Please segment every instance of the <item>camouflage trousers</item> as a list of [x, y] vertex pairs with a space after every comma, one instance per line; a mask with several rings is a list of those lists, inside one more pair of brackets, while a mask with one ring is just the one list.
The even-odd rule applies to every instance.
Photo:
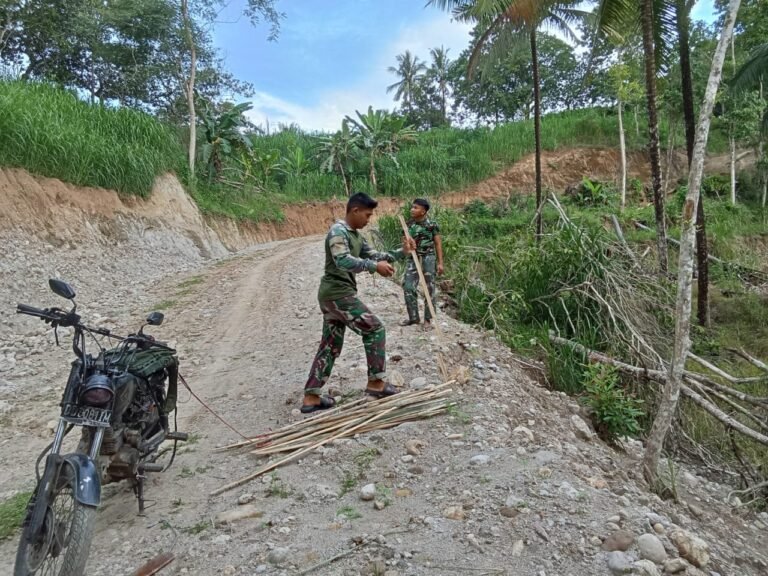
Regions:
[[330, 377], [335, 361], [341, 353], [347, 326], [356, 333], [362, 336], [367, 362], [369, 381], [385, 378], [386, 358], [385, 360], [386, 346], [385, 328], [381, 322], [357, 296], [349, 296], [337, 300], [320, 302], [320, 306], [324, 319], [322, 336], [318, 350], [311, 367], [309, 377], [305, 387], [305, 393], [318, 393]]
[[[418, 295], [418, 288], [420, 283], [417, 268], [412, 258], [409, 257], [403, 283], [405, 302], [410, 321], [419, 321]], [[436, 258], [435, 254], [426, 254], [420, 257], [422, 268], [433, 305], [436, 306], [436, 291], [435, 287], [436, 271]], [[424, 313], [424, 320], [429, 322], [432, 318], [425, 296]]]

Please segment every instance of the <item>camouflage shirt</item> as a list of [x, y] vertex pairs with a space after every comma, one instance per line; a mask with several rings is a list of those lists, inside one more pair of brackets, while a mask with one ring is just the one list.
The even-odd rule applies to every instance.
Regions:
[[410, 236], [415, 240], [417, 248], [417, 254], [421, 255], [432, 254], [435, 252], [435, 244], [434, 240], [435, 236], [439, 235], [439, 227], [437, 222], [425, 218], [420, 221], [411, 220], [407, 223]]
[[355, 274], [367, 271], [372, 273], [376, 271], [376, 263], [383, 260], [390, 262], [403, 259], [404, 255], [401, 249], [390, 252], [380, 252], [373, 250], [359, 232], [350, 228], [344, 220], [339, 220], [331, 226], [325, 240], [325, 266], [318, 293], [318, 300], [322, 302], [339, 299], [357, 293]]

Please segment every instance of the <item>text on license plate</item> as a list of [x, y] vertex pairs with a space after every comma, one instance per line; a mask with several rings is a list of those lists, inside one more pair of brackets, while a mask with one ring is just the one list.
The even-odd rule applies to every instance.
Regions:
[[73, 404], [66, 404], [62, 413], [62, 417], [69, 422], [76, 424], [101, 427], [109, 427], [112, 413], [110, 410], [86, 406], [80, 406]]

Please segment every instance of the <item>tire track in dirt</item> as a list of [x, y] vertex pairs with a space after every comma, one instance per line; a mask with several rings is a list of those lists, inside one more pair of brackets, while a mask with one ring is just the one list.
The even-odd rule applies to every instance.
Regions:
[[[289, 290], [285, 287], [286, 271], [292, 270], [290, 262], [301, 260], [301, 253], [307, 251], [314, 238], [300, 238], [263, 247], [245, 256], [233, 259], [222, 266], [209, 272], [204, 293], [196, 297], [219, 308], [211, 317], [211, 330], [196, 348], [212, 361], [201, 362], [202, 368], [192, 387], [206, 402], [230, 397], [240, 386], [247, 387], [245, 394], [269, 395], [270, 391], [264, 376], [273, 372], [270, 364], [274, 362], [275, 344], [281, 341], [279, 334], [284, 326], [280, 319], [295, 316]], [[187, 428], [196, 429], [213, 416], [202, 406], [197, 406], [192, 414], [179, 418]], [[182, 343], [185, 337], [183, 328], [177, 336]], [[256, 391], [252, 387], [261, 382]], [[184, 314], [178, 320], [184, 322]]]

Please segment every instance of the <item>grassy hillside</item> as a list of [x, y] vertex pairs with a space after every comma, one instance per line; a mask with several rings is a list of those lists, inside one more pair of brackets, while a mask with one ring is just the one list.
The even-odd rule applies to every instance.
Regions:
[[[203, 211], [239, 219], [279, 221], [281, 203], [325, 199], [346, 194], [340, 176], [323, 172], [319, 146], [323, 135], [306, 133], [292, 127], [270, 135], [252, 135], [253, 149], [248, 160], [253, 174], [243, 187], [211, 182], [201, 166], [193, 187], [186, 173], [186, 151], [178, 130], [164, 125], [150, 115], [128, 109], [117, 109], [86, 103], [70, 93], [45, 84], [0, 81], [0, 166], [21, 167], [40, 175], [54, 177], [79, 185], [111, 188], [127, 194], [147, 196], [156, 176], [165, 171], [175, 170]], [[397, 164], [386, 158], [377, 162], [379, 195], [411, 197], [415, 195], [434, 196], [481, 181], [533, 151], [533, 128], [531, 120], [496, 127], [469, 129], [445, 128], [418, 134], [417, 142], [405, 145], [397, 155]], [[587, 109], [544, 116], [542, 124], [542, 143], [546, 151], [566, 147], [614, 147], [617, 139], [617, 121], [613, 109]], [[373, 192], [367, 177], [367, 160], [361, 157], [351, 169], [354, 190]], [[643, 119], [637, 128], [627, 127], [628, 147], [637, 149], [645, 146]], [[228, 181], [243, 170], [243, 163], [232, 157], [226, 163]], [[715, 128], [710, 149], [719, 150], [725, 146], [721, 133]], [[667, 142], [667, 127], [662, 123], [662, 142]]]
[[0, 82], [0, 166], [24, 168], [35, 174], [57, 178], [77, 185], [110, 188], [123, 193], [144, 196], [148, 195], [155, 177], [165, 171], [177, 169], [183, 151], [172, 131], [147, 114], [128, 109], [113, 109], [87, 104], [72, 94], [48, 85], [17, 82]]

